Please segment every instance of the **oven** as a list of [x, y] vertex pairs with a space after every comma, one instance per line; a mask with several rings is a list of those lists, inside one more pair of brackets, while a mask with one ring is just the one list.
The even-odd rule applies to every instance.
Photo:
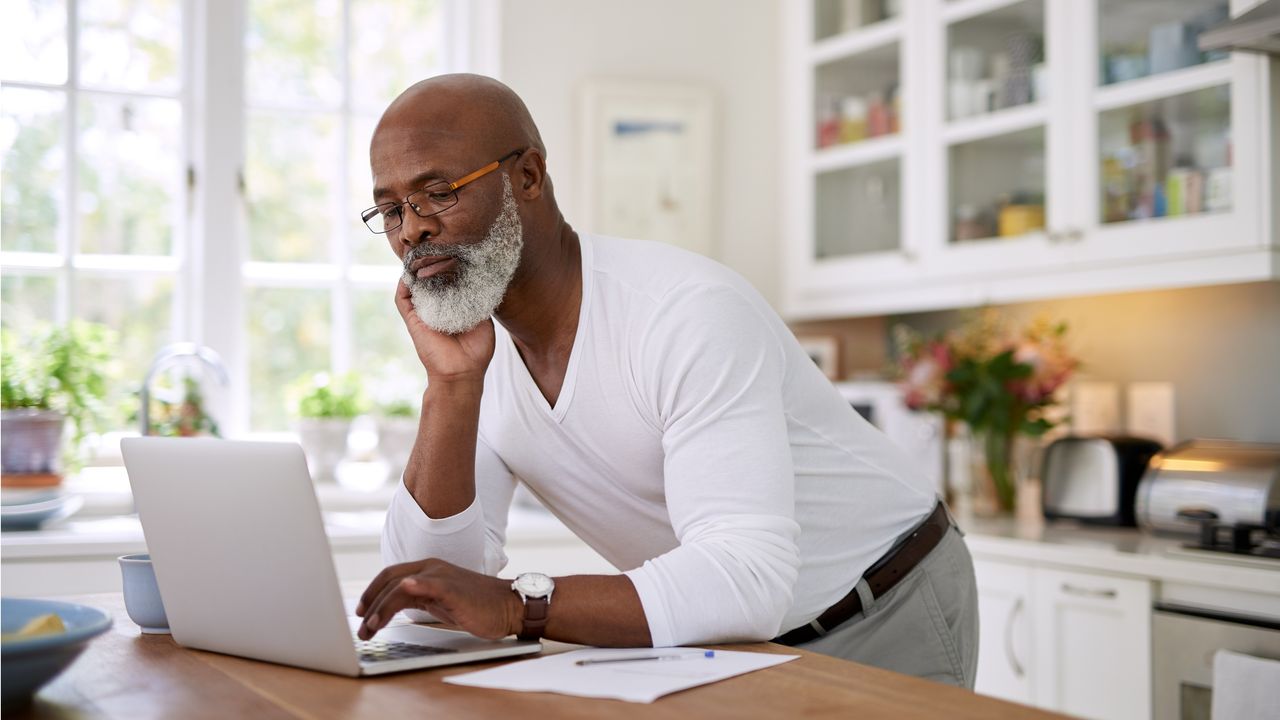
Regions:
[[1153, 712], [1154, 720], [1210, 720], [1214, 655], [1220, 648], [1250, 655], [1280, 660], [1280, 622], [1219, 611], [1157, 603], [1153, 615], [1152, 636]]

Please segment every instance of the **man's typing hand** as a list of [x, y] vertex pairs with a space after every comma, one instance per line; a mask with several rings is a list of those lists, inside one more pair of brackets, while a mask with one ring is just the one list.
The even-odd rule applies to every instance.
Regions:
[[482, 638], [497, 639], [518, 632], [523, 620], [523, 605], [508, 581], [464, 569], [441, 560], [428, 559], [386, 567], [370, 584], [357, 605], [356, 614], [364, 619], [357, 632], [359, 639], [368, 640], [400, 611], [411, 608], [429, 612], [446, 627], [465, 631]]

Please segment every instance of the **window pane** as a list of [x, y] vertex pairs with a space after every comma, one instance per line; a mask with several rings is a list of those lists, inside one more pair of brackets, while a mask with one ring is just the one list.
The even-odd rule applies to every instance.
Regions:
[[56, 252], [58, 226], [62, 216], [65, 163], [63, 140], [65, 95], [60, 92], [40, 91], [5, 87], [0, 93], [3, 108], [0, 118], [0, 147], [3, 159], [3, 176], [0, 184], [0, 247], [7, 251]]
[[[351, 29], [350, 37], [351, 97], [356, 108], [380, 113], [397, 95], [414, 82], [443, 71], [441, 3], [435, 0], [352, 0], [350, 9]], [[413, 42], [406, 42], [403, 35], [411, 28]]]
[[[902, 108], [901, 83], [902, 79], [901, 54], [898, 43], [892, 43], [819, 65], [814, 77], [814, 117], [818, 120], [814, 135], [815, 148], [819, 149], [859, 142], [886, 135], [896, 135], [901, 128]], [[631, 114], [640, 114], [633, 108]]]
[[[342, 23], [340, 0], [250, 0], [246, 49], [248, 53], [246, 75], [249, 104], [255, 106], [310, 106], [318, 103], [327, 106], [338, 106], [342, 95], [341, 29]], [[401, 50], [414, 43], [407, 42], [403, 28], [396, 28], [390, 35], [400, 40], [394, 45]]]
[[0, 324], [7, 328], [21, 330], [37, 322], [52, 323], [55, 319], [55, 313], [57, 293], [57, 279], [50, 276], [6, 274], [0, 280]]
[[81, 97], [79, 118], [80, 144], [78, 200], [79, 224], [77, 239], [82, 253], [170, 254], [173, 243], [175, 220], [179, 215], [182, 187], [181, 107], [179, 101], [90, 95]]
[[819, 174], [815, 181], [816, 231], [816, 259], [893, 251], [901, 247], [901, 161], [895, 158], [865, 165]]
[[80, 41], [80, 78], [83, 85], [92, 86], [165, 92], [177, 90], [180, 84], [180, 46], [182, 34], [181, 4], [176, 0], [81, 0], [79, 10], [81, 28]]
[[1229, 2], [1221, 0], [1100, 0], [1097, 8], [1099, 61], [1099, 82], [1103, 85], [1126, 81], [1227, 58], [1225, 51], [1203, 52], [1198, 48], [1198, 39], [1200, 34], [1229, 20]]
[[285, 394], [285, 387], [300, 375], [330, 369], [330, 298], [328, 290], [255, 288], [248, 291], [247, 313], [249, 332], [251, 416], [251, 428], [255, 431], [276, 431], [289, 429], [290, 419]]
[[65, 83], [67, 78], [66, 5], [65, 0], [6, 0], [4, 4], [4, 20], [0, 24], [0, 71], [6, 79], [57, 84]]
[[390, 265], [399, 264], [395, 254], [389, 247], [386, 234], [372, 234], [359, 218], [360, 211], [373, 205], [371, 173], [369, 163], [369, 144], [376, 121], [374, 117], [356, 116], [351, 118], [351, 131], [348, 158], [347, 206], [348, 211], [344, 216], [347, 220], [345, 230], [352, 243], [352, 262], [358, 264], [379, 264]]
[[354, 315], [358, 320], [354, 325], [354, 348], [352, 367], [362, 375], [374, 401], [387, 402], [398, 399], [418, 400], [425, 385], [425, 374], [402, 320], [393, 303], [393, 285], [389, 283], [386, 290], [361, 290], [353, 292], [352, 300]]
[[947, 30], [948, 58], [947, 102], [949, 119], [954, 120], [981, 115], [1046, 99], [1048, 74], [1044, 41], [1046, 10], [1044, 0], [1033, 0], [1005, 6], [949, 26]]
[[1043, 230], [1045, 223], [1045, 191], [1046, 185], [1045, 130], [1042, 126], [1022, 131], [952, 146], [949, 152], [949, 183], [952, 243], [1013, 237]]
[[253, 260], [294, 262], [327, 261], [333, 229], [333, 210], [339, 195], [337, 179], [339, 174], [337, 119], [331, 116], [251, 113], [249, 117], [247, 159], [247, 196], [249, 205], [250, 255]]
[[857, 0], [814, 0], [813, 18], [814, 22], [814, 40], [821, 40], [841, 34], [852, 32], [879, 22], [897, 17], [900, 12], [900, 3]]
[[1229, 86], [1223, 85], [1104, 112], [1099, 117], [1101, 221], [1105, 223], [1202, 213], [1228, 211], [1232, 208], [1231, 115], [1231, 92]]
[[171, 278], [98, 278], [81, 276], [76, 283], [76, 317], [105, 324], [118, 332], [120, 346], [118, 351], [120, 379], [108, 398], [107, 406], [117, 412], [111, 419], [116, 426], [123, 427], [125, 420], [136, 408], [135, 392], [139, 389], [152, 359], [160, 348], [174, 340], [172, 328], [174, 283]]

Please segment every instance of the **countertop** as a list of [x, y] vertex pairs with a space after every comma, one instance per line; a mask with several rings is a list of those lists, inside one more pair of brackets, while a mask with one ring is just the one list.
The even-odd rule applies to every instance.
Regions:
[[168, 635], [142, 635], [125, 614], [119, 593], [66, 598], [106, 610], [116, 621], [108, 633], [90, 643], [83, 656], [67, 671], [43, 689], [29, 709], [6, 708], [6, 716], [29, 718], [142, 717], [224, 718], [229, 717], [279, 718], [310, 717], [374, 718], [432, 716], [459, 718], [529, 717], [546, 718], [849, 718], [1046, 718], [1063, 716], [977, 694], [970, 691], [798, 649], [766, 643], [722, 646], [726, 649], [799, 655], [798, 660], [663, 697], [651, 704], [476, 688], [442, 683], [443, 677], [493, 666], [490, 662], [432, 669], [365, 679], [353, 679], [179, 647]]
[[956, 521], [966, 533], [967, 543], [974, 557], [993, 557], [1026, 562], [1031, 565], [1079, 568], [1163, 581], [1222, 587], [1274, 595], [1280, 612], [1280, 560], [1246, 557], [1187, 549], [1183, 546], [1194, 538], [1158, 535], [1132, 528], [1092, 526], [1070, 521], [1047, 522], [1040, 518], [1012, 518], [990, 519], [959, 515]]

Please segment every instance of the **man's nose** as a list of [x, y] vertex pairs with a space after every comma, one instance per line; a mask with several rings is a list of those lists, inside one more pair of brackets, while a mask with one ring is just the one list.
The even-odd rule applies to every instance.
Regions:
[[402, 210], [403, 214], [402, 226], [396, 230], [400, 233], [400, 241], [407, 247], [414, 247], [439, 235], [439, 222], [435, 215], [424, 218], [419, 216], [410, 208], [406, 205]]

